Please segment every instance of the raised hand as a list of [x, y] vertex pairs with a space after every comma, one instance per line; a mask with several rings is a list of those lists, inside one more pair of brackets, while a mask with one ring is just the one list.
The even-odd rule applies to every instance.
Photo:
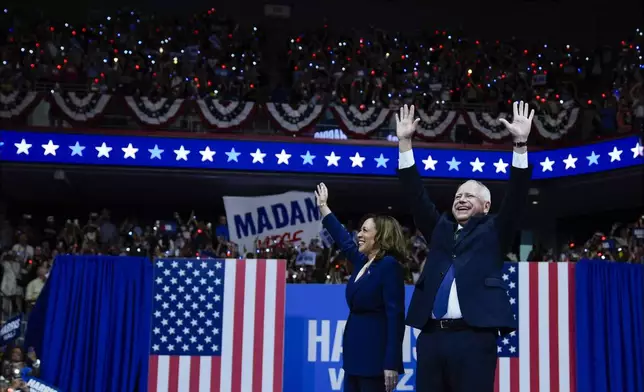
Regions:
[[320, 183], [317, 187], [317, 189], [315, 192], [316, 199], [318, 207], [321, 207], [326, 206], [328, 198], [328, 192], [327, 188], [324, 183]]
[[35, 351], [33, 347], [29, 347], [27, 354], [27, 357], [33, 362], [34, 362], [38, 359], [37, 358]]
[[420, 119], [414, 119], [414, 114], [415, 110], [414, 105], [409, 106], [409, 108], [406, 104], [400, 107], [400, 113], [396, 115], [396, 133], [399, 140], [410, 140], [413, 136], [417, 125]]
[[500, 120], [513, 136], [514, 142], [526, 142], [530, 133], [532, 122], [534, 115], [534, 110], [529, 111], [529, 107], [528, 103], [521, 102], [514, 102], [513, 107], [513, 119], [511, 124], [506, 120], [502, 118]]

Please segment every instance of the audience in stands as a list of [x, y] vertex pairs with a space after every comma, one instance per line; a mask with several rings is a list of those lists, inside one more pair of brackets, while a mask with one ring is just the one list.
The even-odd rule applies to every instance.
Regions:
[[601, 232], [597, 232], [583, 244], [578, 244], [573, 241], [563, 245], [561, 251], [557, 252], [553, 249], [545, 249], [538, 244], [534, 246], [527, 260], [535, 261], [558, 262], [573, 262], [582, 259], [594, 259], [623, 262], [644, 263], [644, 215], [638, 221], [632, 224], [626, 224], [618, 223], [614, 224], [608, 236]]
[[123, 10], [114, 15], [92, 20], [85, 24], [72, 25], [63, 21], [39, 21], [11, 13], [3, 15], [3, 23], [9, 32], [0, 50], [2, 83], [6, 86], [34, 88], [38, 81], [61, 85], [89, 86], [91, 90], [129, 95], [192, 97], [217, 92], [223, 97], [246, 98], [258, 82], [259, 46], [261, 37], [257, 29], [245, 30], [211, 9], [188, 20], [163, 19], [154, 15], [141, 15], [134, 11]]
[[25, 356], [23, 348], [18, 345], [9, 345], [0, 353], [2, 356], [0, 359], [0, 392], [6, 392], [10, 391], [17, 392], [29, 392], [30, 388], [26, 384], [25, 378], [30, 377], [38, 377], [40, 373], [40, 363], [33, 348], [29, 348]]
[[[229, 240], [226, 222], [223, 216], [219, 218], [219, 224], [215, 226], [199, 218], [192, 212], [185, 221], [177, 212], [172, 219], [152, 222], [140, 222], [135, 219], [127, 219], [119, 226], [115, 225], [108, 210], [91, 214], [82, 226], [79, 220], [67, 219], [63, 225], [57, 225], [53, 217], [49, 217], [41, 226], [31, 220], [30, 215], [25, 215], [14, 231], [15, 245], [5, 246], [6, 251], [2, 256], [2, 277], [3, 315], [6, 317], [34, 304], [41, 290], [56, 256], [60, 254], [76, 254], [135, 255], [153, 257], [279, 258], [288, 260], [288, 283], [341, 283], [347, 280], [352, 268], [334, 246], [316, 239], [308, 243], [276, 243], [256, 249], [241, 249]], [[572, 262], [582, 259], [602, 259], [610, 261], [644, 263], [644, 217], [632, 224], [615, 224], [608, 235], [599, 232], [584, 243], [566, 243], [561, 252], [535, 246], [527, 259], [531, 261], [562, 262]], [[406, 230], [413, 259], [406, 261], [406, 278], [409, 283], [415, 282], [420, 275], [428, 249], [426, 242], [417, 232]], [[509, 261], [519, 261], [517, 254], [510, 253], [505, 257]]]
[[0, 47], [0, 79], [4, 93], [17, 89], [34, 89], [40, 83], [64, 89], [77, 89], [127, 95], [192, 98], [214, 96], [228, 100], [287, 101], [297, 103], [313, 100], [343, 104], [393, 106], [413, 102], [423, 108], [450, 103], [484, 105], [492, 111], [507, 111], [512, 101], [522, 98], [543, 111], [556, 115], [564, 102], [573, 100], [587, 111], [587, 120], [595, 130], [609, 132], [619, 124], [641, 123], [643, 31], [637, 30], [634, 36], [613, 46], [587, 51], [569, 45], [525, 44], [515, 40], [485, 42], [438, 30], [406, 34], [375, 29], [340, 36], [328, 25], [297, 34], [283, 44], [284, 56], [274, 55], [264, 61], [262, 53], [274, 51], [275, 44], [268, 45], [262, 30], [254, 26], [243, 27], [211, 8], [186, 20], [171, 19], [125, 10], [75, 25], [60, 21], [37, 21], [7, 11], [0, 20], [7, 32]]

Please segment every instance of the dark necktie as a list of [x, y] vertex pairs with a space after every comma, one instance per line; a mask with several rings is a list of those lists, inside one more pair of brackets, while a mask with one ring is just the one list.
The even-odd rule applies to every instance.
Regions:
[[[454, 279], [454, 267], [453, 262], [449, 268], [442, 281], [437, 291], [435, 298], [434, 307], [432, 312], [436, 319], [441, 319], [447, 312], [448, 306], [449, 296]], [[455, 243], [462, 229], [457, 229], [454, 236]]]

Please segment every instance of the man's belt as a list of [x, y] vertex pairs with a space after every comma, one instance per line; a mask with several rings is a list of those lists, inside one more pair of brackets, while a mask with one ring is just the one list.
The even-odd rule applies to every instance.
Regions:
[[453, 331], [460, 330], [473, 329], [462, 319], [430, 319], [423, 331], [449, 330]]

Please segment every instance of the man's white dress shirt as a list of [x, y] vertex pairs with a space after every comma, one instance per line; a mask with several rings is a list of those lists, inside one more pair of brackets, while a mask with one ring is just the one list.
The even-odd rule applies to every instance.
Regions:
[[[455, 278], [451, 286], [449, 295], [447, 312], [443, 317], [443, 319], [458, 319], [463, 318], [458, 298]], [[415, 164], [413, 149], [399, 154], [399, 169], [409, 168]], [[513, 151], [512, 166], [517, 168], [524, 169], [528, 168], [528, 153], [521, 154], [514, 152]], [[458, 230], [462, 229], [462, 227], [459, 223]], [[433, 314], [431, 318], [435, 318]], [[425, 239], [428, 241], [431, 239]]]

